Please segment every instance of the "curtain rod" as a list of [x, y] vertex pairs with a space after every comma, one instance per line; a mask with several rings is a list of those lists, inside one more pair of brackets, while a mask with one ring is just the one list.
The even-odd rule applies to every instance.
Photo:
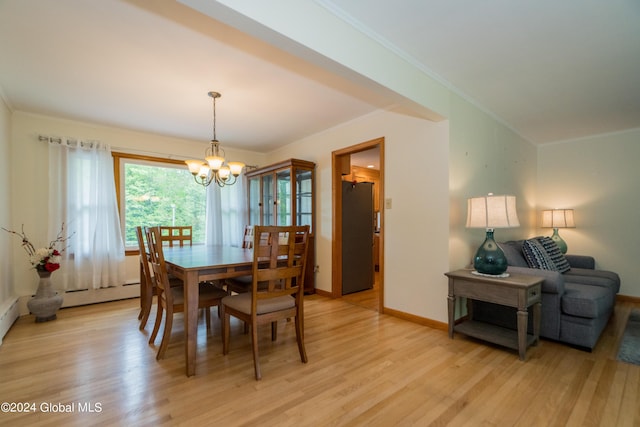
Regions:
[[39, 135], [38, 138], [39, 141], [43, 141], [49, 143], [53, 143], [61, 145], [71, 146], [75, 146], [77, 148], [85, 148], [100, 147], [104, 149], [105, 145], [98, 140], [84, 140], [76, 138], [66, 137], [49, 136], [45, 135]]
[[[179, 156], [171, 154], [157, 152], [144, 150], [140, 150], [121, 147], [111, 147], [112, 152], [113, 151], [121, 152], [129, 154], [151, 155], [172, 160], [182, 160], [182, 161], [190, 159], [189, 157]], [[64, 139], [67, 142], [79, 143], [82, 147], [82, 143], [93, 143], [98, 141], [85, 141], [73, 138], [66, 137], [62, 138], [43, 135], [39, 135], [38, 138], [41, 141], [62, 144]], [[248, 169], [257, 169], [258, 165], [244, 165]]]
[[[170, 154], [151, 151], [142, 150], [138, 150], [121, 147], [113, 147], [112, 145], [111, 150], [130, 154], [151, 155], [155, 156], [169, 159], [182, 160], [187, 160], [186, 157], [175, 156]], [[78, 138], [65, 137], [51, 136], [39, 134], [38, 140], [50, 143], [55, 143], [60, 144], [69, 142], [82, 144], [84, 142], [90, 142], [77, 139]]]

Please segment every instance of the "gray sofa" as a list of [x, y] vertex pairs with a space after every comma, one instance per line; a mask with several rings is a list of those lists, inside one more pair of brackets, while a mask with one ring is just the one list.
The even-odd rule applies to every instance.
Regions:
[[[530, 268], [523, 254], [523, 240], [499, 243], [506, 256], [508, 263], [507, 272], [540, 276], [544, 278], [542, 285], [542, 307], [540, 331], [541, 337], [559, 341], [585, 349], [593, 350], [614, 309], [616, 297], [620, 287], [619, 275], [611, 271], [595, 270], [595, 259], [589, 256], [571, 255], [565, 256], [571, 268], [562, 274], [558, 271]], [[516, 316], [511, 308], [478, 301], [474, 301], [473, 315], [475, 319], [484, 321], [515, 329], [516, 325]]]

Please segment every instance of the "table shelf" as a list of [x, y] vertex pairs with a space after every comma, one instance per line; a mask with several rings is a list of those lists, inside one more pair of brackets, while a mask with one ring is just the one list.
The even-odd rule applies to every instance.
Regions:
[[[466, 320], [454, 326], [454, 331], [465, 335], [471, 337], [479, 339], [505, 347], [517, 350], [519, 349], [518, 335], [518, 331], [487, 323], [474, 320]], [[536, 342], [536, 337], [531, 334], [527, 334], [527, 348]]]

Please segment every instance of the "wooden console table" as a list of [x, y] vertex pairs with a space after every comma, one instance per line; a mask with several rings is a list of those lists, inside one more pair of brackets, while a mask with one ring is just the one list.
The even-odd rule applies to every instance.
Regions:
[[[513, 349], [518, 350], [520, 359], [525, 361], [527, 346], [537, 344], [539, 340], [539, 335], [541, 304], [541, 285], [544, 279], [533, 276], [514, 274], [504, 278], [483, 276], [472, 274], [471, 270], [462, 269], [444, 274], [449, 278], [448, 297], [448, 327], [449, 337], [453, 338], [454, 331]], [[483, 322], [474, 321], [471, 300], [478, 300], [517, 308], [517, 331]], [[456, 325], [454, 317], [455, 313], [455, 300], [459, 297], [467, 297], [468, 318]], [[533, 335], [527, 333], [528, 319], [528, 309], [533, 305]]]

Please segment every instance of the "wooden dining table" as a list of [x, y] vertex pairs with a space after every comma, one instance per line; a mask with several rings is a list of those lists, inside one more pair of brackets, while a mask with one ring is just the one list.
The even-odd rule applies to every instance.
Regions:
[[251, 273], [253, 258], [253, 250], [235, 247], [208, 245], [194, 245], [181, 247], [163, 247], [163, 252], [168, 273], [182, 280], [184, 284], [184, 300], [185, 344], [186, 376], [195, 376], [197, 340], [199, 282], [217, 280], [243, 276]]

